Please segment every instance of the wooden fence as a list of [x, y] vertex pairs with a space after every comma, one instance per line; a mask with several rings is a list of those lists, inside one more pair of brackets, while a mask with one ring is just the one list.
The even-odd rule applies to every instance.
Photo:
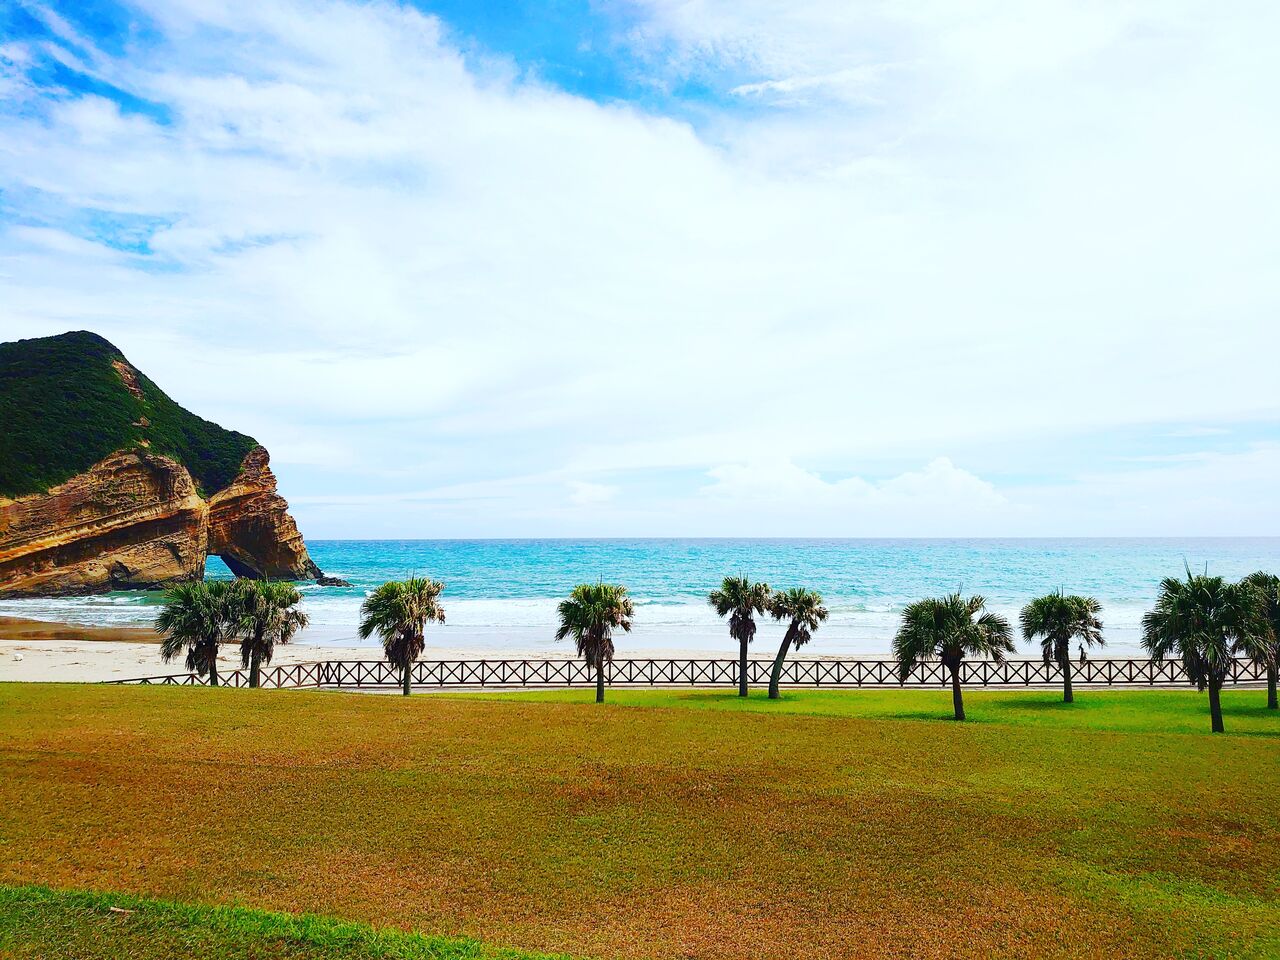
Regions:
[[[595, 685], [594, 671], [580, 661], [561, 659], [466, 659], [462, 660], [421, 660], [414, 665], [411, 681], [414, 688], [572, 687]], [[781, 681], [784, 686], [845, 688], [874, 687], [928, 688], [944, 686], [950, 683], [948, 671], [938, 662], [920, 663], [905, 681], [899, 679], [895, 663], [884, 660], [834, 659], [792, 659], [785, 661]], [[617, 659], [606, 668], [606, 683], [612, 686], [737, 686], [739, 665], [737, 659]], [[262, 668], [261, 686], [269, 688], [390, 688], [401, 686], [400, 672], [383, 661], [333, 660]], [[1179, 660], [1099, 659], [1073, 665], [1074, 684], [1134, 687], [1186, 686], [1189, 682]], [[968, 661], [961, 668], [961, 681], [967, 686], [1004, 687], [1056, 686], [1063, 682], [1059, 666], [1038, 660], [982, 661]], [[190, 673], [106, 681], [115, 684], [206, 685], [209, 680]], [[1234, 684], [1264, 682], [1266, 670], [1249, 660], [1235, 659], [1228, 682]], [[755, 687], [767, 684], [773, 661], [753, 658], [748, 661], [748, 682]], [[220, 684], [235, 687], [248, 687], [248, 671], [235, 670], [219, 673]]]

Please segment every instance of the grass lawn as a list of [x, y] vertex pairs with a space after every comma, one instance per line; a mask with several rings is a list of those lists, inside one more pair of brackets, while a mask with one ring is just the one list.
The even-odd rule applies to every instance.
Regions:
[[107, 958], [125, 960], [180, 957], [184, 960], [387, 960], [552, 960], [526, 953], [493, 950], [476, 941], [383, 930], [311, 915], [295, 916], [237, 907], [182, 904], [127, 895], [25, 887], [0, 887], [0, 956], [17, 960], [48, 960], [52, 958]]
[[[1187, 690], [1153, 689], [1115, 690], [1077, 689], [1075, 704], [1063, 704], [1060, 693], [1037, 690], [985, 690], [979, 687], [964, 691], [967, 723], [991, 723], [1046, 727], [1055, 730], [1102, 730], [1148, 733], [1209, 733], [1210, 723], [1207, 695]], [[611, 704], [646, 707], [675, 707], [757, 713], [838, 717], [883, 720], [948, 720], [952, 718], [951, 690], [910, 690], [891, 689], [783, 691], [782, 700], [770, 702], [761, 690], [744, 700], [733, 691], [650, 688], [608, 690], [607, 697]], [[1280, 716], [1266, 709], [1266, 691], [1224, 691], [1225, 724], [1229, 733], [1280, 737]], [[548, 703], [581, 703], [594, 697], [593, 690], [541, 690], [504, 693], [458, 694], [452, 696]]]
[[[1280, 936], [1280, 717], [1262, 710], [1259, 690], [1224, 693], [1228, 735], [1210, 736], [1205, 698], [1191, 691], [1081, 692], [1074, 708], [1060, 705], [1054, 693], [969, 691], [967, 725], [948, 721], [949, 693], [938, 691], [805, 691], [770, 704], [760, 694], [744, 704], [721, 692], [611, 690], [604, 708], [589, 703], [592, 692], [409, 698], [300, 691], [2, 684], [0, 688], [0, 885], [0, 957], [464, 957], [502, 948], [601, 957], [803, 957], [1279, 956]], [[122, 894], [159, 898], [128, 915], [108, 912]], [[341, 922], [263, 914], [263, 910], [341, 918]], [[26, 884], [111, 895], [49, 893]]]

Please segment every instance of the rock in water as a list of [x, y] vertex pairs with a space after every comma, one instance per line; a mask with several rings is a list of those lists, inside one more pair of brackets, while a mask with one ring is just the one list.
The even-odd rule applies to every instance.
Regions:
[[353, 587], [352, 583], [342, 578], [334, 576], [321, 575], [317, 577], [315, 581], [317, 585], [323, 586], [340, 587]]
[[70, 595], [140, 588], [160, 588], [203, 575], [207, 555], [220, 555], [236, 575], [275, 579], [315, 579], [321, 576], [276, 486], [267, 451], [253, 439], [204, 420], [183, 409], [131, 365], [113, 345], [91, 333], [79, 332], [0, 345], [0, 491], [0, 596]]

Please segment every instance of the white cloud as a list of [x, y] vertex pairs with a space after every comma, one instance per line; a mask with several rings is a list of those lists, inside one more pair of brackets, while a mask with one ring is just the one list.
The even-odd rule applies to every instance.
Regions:
[[[0, 117], [0, 185], [47, 208], [47, 225], [0, 231], [0, 319], [6, 339], [90, 326], [111, 338], [188, 407], [266, 441], [309, 532], [360, 536], [359, 501], [451, 489], [457, 497], [420, 500], [402, 535], [556, 532], [566, 509], [592, 514], [595, 533], [736, 532], [727, 497], [698, 495], [704, 473], [744, 494], [753, 481], [865, 510], [889, 504], [882, 532], [927, 531], [909, 503], [963, 504], [974, 532], [1003, 533], [1032, 523], [1013, 489], [994, 491], [974, 450], [1042, 436], [1174, 424], [1280, 420], [1272, 366], [1280, 341], [1274, 165], [1280, 130], [1271, 99], [1280, 71], [1270, 49], [1277, 7], [1199, 3], [896, 3], [647, 2], [631, 39], [659, 77], [699, 73], [751, 110], [702, 108], [699, 128], [622, 105], [601, 106], [524, 78], [509, 62], [464, 60], [432, 18], [391, 2], [146, 2], [164, 42], [110, 57], [60, 28], [72, 55], [99, 76], [169, 110], [168, 126], [91, 96]], [[1173, 507], [1179, 488], [1142, 471], [1120, 488], [1090, 481], [1054, 492], [1071, 509], [1043, 510], [1044, 533], [1126, 526], [1130, 491], [1151, 483], [1152, 508], [1173, 533], [1203, 523]], [[151, 259], [114, 251], [65, 227], [56, 210], [82, 208], [155, 220]], [[29, 47], [8, 43], [0, 56], [0, 90], [30, 108]], [[793, 465], [822, 463], [828, 475], [855, 475], [874, 462], [931, 464], [883, 484], [823, 480]], [[687, 471], [684, 488], [650, 489], [653, 473]], [[784, 504], [770, 508], [775, 532], [801, 518]], [[974, 475], [934, 458], [950, 450]], [[1214, 478], [1233, 490], [1229, 467]]]
[[725, 464], [713, 468], [707, 473], [715, 482], [703, 488], [703, 494], [720, 498], [806, 503], [816, 505], [844, 504], [860, 507], [874, 507], [892, 505], [914, 506], [924, 503], [937, 503], [959, 508], [1000, 506], [1005, 501], [989, 483], [956, 466], [946, 457], [931, 461], [923, 470], [904, 473], [876, 484], [856, 476], [829, 481], [786, 460], [769, 460], [743, 464]]
[[1039, 528], [1044, 530], [1055, 515], [1069, 517], [1077, 530], [1086, 535], [1163, 536], [1173, 531], [1186, 536], [1273, 536], [1280, 527], [1280, 505], [1274, 495], [1276, 478], [1280, 476], [1280, 443], [1259, 443], [1244, 451], [1228, 453], [1201, 452], [1152, 468], [1104, 472], [1087, 470], [1070, 483], [1027, 488], [1018, 495], [1030, 515], [1036, 517]]
[[714, 482], [701, 489], [721, 519], [766, 529], [752, 529], [753, 534], [784, 535], [788, 529], [812, 536], [963, 535], [1009, 517], [1006, 499], [989, 483], [940, 456], [918, 471], [909, 471], [875, 483], [856, 475], [828, 480], [785, 459], [768, 459], [716, 466], [707, 472]]
[[570, 492], [569, 498], [572, 503], [580, 505], [590, 505], [607, 503], [615, 498], [619, 491], [616, 486], [582, 481], [569, 481]]

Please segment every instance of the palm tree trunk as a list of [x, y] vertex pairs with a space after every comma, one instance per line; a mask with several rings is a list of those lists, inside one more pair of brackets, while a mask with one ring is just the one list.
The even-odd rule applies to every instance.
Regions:
[[250, 671], [249, 684], [250, 688], [258, 688], [260, 683], [260, 674], [261, 654], [256, 648], [251, 654]]
[[747, 679], [748, 663], [748, 643], [744, 638], [740, 643], [739, 672], [739, 684], [738, 697], [748, 697], [748, 683]]
[[1273, 662], [1268, 665], [1267, 671], [1268, 709], [1278, 709], [1279, 705], [1277, 699], [1277, 664]]
[[775, 699], [780, 699], [779, 687], [780, 677], [785, 657], [791, 641], [792, 633], [789, 627], [780, 646], [771, 671], [768, 698]]
[[412, 662], [406, 662], [403, 667], [402, 678], [403, 687], [402, 691], [404, 696], [409, 696], [411, 687]]
[[959, 665], [955, 665], [950, 667], [954, 712], [955, 720], [962, 721], [966, 719], [965, 715], [959, 671]]
[[1066, 655], [1061, 662], [1063, 672], [1064, 694], [1064, 703], [1073, 703], [1072, 672], [1072, 665], [1070, 656]]
[[1220, 682], [1211, 679], [1209, 683], [1209, 699], [1211, 715], [1212, 732], [1217, 733], [1225, 732], [1224, 728], [1220, 698]]
[[597, 660], [596, 669], [596, 703], [603, 703], [605, 699], [605, 686], [604, 665], [603, 656]]
[[219, 687], [219, 681], [217, 663], [217, 652], [215, 649], [209, 663], [210, 686], [215, 687]]

